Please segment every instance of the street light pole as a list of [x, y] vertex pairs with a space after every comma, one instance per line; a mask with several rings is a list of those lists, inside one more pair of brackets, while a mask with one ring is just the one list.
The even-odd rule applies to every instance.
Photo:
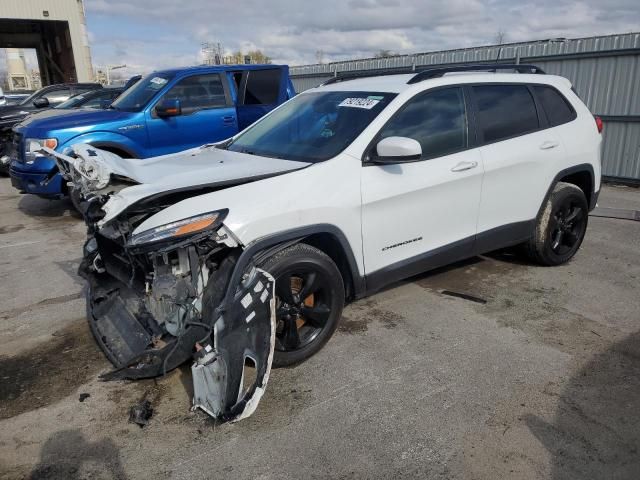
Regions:
[[123, 65], [108, 65], [106, 69], [107, 85], [110, 85], [111, 83], [110, 72], [112, 70], [124, 68], [126, 67], [126, 64], [121, 64]]

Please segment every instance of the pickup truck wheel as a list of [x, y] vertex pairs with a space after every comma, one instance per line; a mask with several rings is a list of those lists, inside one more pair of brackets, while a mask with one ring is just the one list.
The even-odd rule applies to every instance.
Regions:
[[340, 271], [330, 257], [314, 247], [301, 243], [282, 250], [266, 260], [260, 267], [271, 274], [276, 279], [276, 312], [277, 318], [275, 350], [273, 364], [275, 368], [294, 365], [302, 362], [320, 350], [333, 334], [340, 321], [345, 299], [344, 286]]
[[530, 259], [542, 265], [551, 266], [563, 264], [571, 259], [579, 249], [584, 238], [588, 222], [588, 204], [583, 191], [577, 186], [560, 181], [554, 188], [546, 203], [545, 208], [537, 220], [534, 235], [525, 245], [525, 250]]

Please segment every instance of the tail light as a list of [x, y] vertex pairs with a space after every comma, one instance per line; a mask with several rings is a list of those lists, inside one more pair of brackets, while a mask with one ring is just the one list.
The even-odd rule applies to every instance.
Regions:
[[602, 133], [604, 125], [602, 120], [599, 116], [595, 115], [594, 116], [595, 122], [599, 133]]

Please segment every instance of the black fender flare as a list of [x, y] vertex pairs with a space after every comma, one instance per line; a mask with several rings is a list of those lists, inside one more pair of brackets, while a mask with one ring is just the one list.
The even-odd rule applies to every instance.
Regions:
[[366, 290], [365, 285], [365, 276], [359, 270], [351, 247], [345, 235], [340, 228], [331, 224], [315, 224], [282, 231], [259, 238], [249, 243], [238, 258], [222, 302], [219, 307], [220, 311], [228, 310], [234, 300], [234, 289], [241, 281], [242, 276], [250, 266], [287, 247], [302, 241], [311, 235], [321, 233], [330, 234], [338, 240], [345, 255], [352, 278], [356, 297], [362, 296]]
[[536, 217], [537, 220], [542, 213], [548, 199], [557, 183], [563, 178], [572, 174], [586, 172], [590, 175], [592, 190], [589, 197], [589, 211], [593, 210], [596, 204], [599, 192], [595, 192], [595, 175], [593, 167], [591, 164], [586, 163], [572, 166], [562, 170], [557, 173], [551, 182], [538, 210]]

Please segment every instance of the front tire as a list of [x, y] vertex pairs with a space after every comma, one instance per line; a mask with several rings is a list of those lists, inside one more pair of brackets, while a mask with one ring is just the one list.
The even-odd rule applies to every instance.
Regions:
[[318, 249], [303, 243], [299, 243], [276, 253], [259, 266], [272, 275], [276, 282], [276, 312], [277, 318], [276, 341], [273, 366], [277, 368], [294, 365], [304, 361], [319, 351], [326, 343], [338, 327], [345, 301], [345, 293], [343, 280], [340, 271], [330, 257]]
[[570, 183], [559, 182], [554, 188], [546, 203], [543, 211], [537, 220], [534, 235], [525, 245], [525, 252], [530, 259], [542, 265], [549, 266], [560, 265], [570, 260], [580, 248], [586, 232], [588, 221], [588, 204], [584, 192], [578, 187]]

